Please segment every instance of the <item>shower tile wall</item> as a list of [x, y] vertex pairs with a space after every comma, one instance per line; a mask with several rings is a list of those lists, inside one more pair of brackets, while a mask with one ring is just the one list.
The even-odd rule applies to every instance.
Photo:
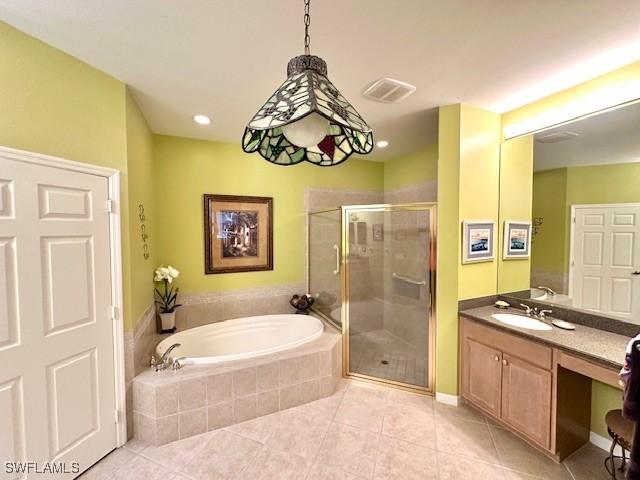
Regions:
[[[366, 245], [357, 240], [351, 245], [350, 298], [350, 371], [363, 374], [421, 386], [427, 386], [427, 344], [428, 324], [427, 311], [429, 290], [428, 285], [420, 286], [394, 278], [393, 273], [419, 281], [429, 281], [428, 260], [428, 211], [396, 211], [388, 212], [357, 212], [356, 222], [367, 222]], [[373, 225], [381, 225], [383, 230], [382, 237], [373, 238]]]
[[305, 189], [306, 212], [338, 208], [345, 205], [379, 204], [384, 202], [384, 193], [377, 191], [369, 191], [345, 190], [313, 187]]
[[[313, 214], [310, 218], [308, 236], [307, 265], [313, 273], [310, 277], [310, 291], [316, 295], [316, 308], [333, 319], [336, 323], [340, 322], [342, 298], [342, 292], [340, 275], [334, 274], [336, 263], [334, 244], [341, 248], [342, 240], [342, 220], [340, 206], [345, 205], [378, 204], [383, 202], [384, 196], [383, 192], [332, 189], [322, 188], [308, 188], [305, 193], [305, 202], [307, 212], [332, 209], [339, 209], [322, 213]], [[356, 307], [364, 312], [372, 310], [365, 303]]]
[[387, 221], [389, 253], [385, 258], [385, 271], [389, 273], [384, 278], [384, 295], [385, 301], [384, 328], [404, 341], [416, 343], [422, 352], [426, 352], [426, 343], [422, 340], [427, 338], [426, 306], [429, 293], [428, 284], [424, 286], [418, 286], [393, 278], [393, 273], [416, 280], [429, 282], [428, 259], [428, 211], [398, 211], [387, 217]]
[[340, 323], [342, 295], [340, 275], [335, 273], [336, 265], [336, 252], [334, 246], [341, 247], [341, 210], [333, 210], [315, 214], [309, 217], [309, 235], [308, 250], [309, 260], [308, 264], [310, 271], [314, 273], [310, 278], [310, 291], [315, 297], [315, 308], [330, 318], [336, 323]]
[[384, 194], [384, 203], [401, 203], [424, 202], [437, 202], [437, 180], [433, 180], [404, 187], [399, 189], [387, 191]]

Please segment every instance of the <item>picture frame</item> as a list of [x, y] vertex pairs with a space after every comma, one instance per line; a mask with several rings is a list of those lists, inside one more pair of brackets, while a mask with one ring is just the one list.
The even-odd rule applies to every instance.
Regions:
[[273, 197], [265, 197], [210, 194], [203, 194], [205, 274], [217, 274], [256, 271], [273, 270]]
[[494, 249], [495, 241], [495, 222], [491, 220], [475, 220], [473, 221], [463, 221], [462, 226], [462, 263], [464, 264], [493, 261], [495, 257]]
[[384, 241], [384, 224], [372, 224], [372, 240], [377, 242]]
[[509, 220], [504, 222], [503, 255], [503, 259], [507, 260], [516, 259], [530, 259], [532, 235], [532, 222], [528, 221], [521, 221]]

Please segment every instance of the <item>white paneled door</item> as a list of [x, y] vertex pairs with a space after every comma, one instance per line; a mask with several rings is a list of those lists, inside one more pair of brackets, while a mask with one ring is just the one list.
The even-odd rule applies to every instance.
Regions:
[[[0, 157], [0, 440], [1, 478], [73, 478], [98, 460], [116, 446], [114, 348], [111, 306], [112, 292], [107, 178], [89, 174], [8, 159]], [[29, 466], [31, 473], [10, 473], [11, 467], [6, 462], [38, 462]], [[54, 468], [68, 470], [67, 474], [36, 474], [34, 469], [47, 472]]]
[[613, 204], [611, 205], [596, 205], [574, 206], [572, 246], [571, 293], [574, 299], [574, 306], [625, 318], [640, 324], [640, 204]]

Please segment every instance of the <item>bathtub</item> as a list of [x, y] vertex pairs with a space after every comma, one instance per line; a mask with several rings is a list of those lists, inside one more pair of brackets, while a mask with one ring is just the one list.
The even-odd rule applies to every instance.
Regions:
[[322, 335], [324, 328], [322, 321], [313, 316], [293, 314], [276, 314], [238, 318], [189, 329], [172, 335], [158, 344], [156, 354], [158, 358], [174, 343], [182, 344], [170, 353], [173, 358], [184, 357], [183, 364], [211, 364], [253, 357], [277, 352], [298, 346], [311, 341]]

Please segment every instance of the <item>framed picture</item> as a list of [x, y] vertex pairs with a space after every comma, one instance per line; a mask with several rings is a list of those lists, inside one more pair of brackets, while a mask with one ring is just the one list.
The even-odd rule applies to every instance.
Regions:
[[384, 225], [382, 224], [372, 224], [372, 240], [375, 241], [383, 241], [384, 239]]
[[462, 264], [491, 261], [494, 259], [494, 230], [495, 222], [489, 220], [485, 221], [463, 221], [463, 241]]
[[526, 259], [530, 257], [531, 235], [531, 230], [532, 226], [531, 222], [525, 221], [505, 221], [504, 228], [504, 246], [503, 259]]
[[273, 199], [268, 197], [220, 195], [204, 194], [205, 273], [210, 274], [273, 270]]

